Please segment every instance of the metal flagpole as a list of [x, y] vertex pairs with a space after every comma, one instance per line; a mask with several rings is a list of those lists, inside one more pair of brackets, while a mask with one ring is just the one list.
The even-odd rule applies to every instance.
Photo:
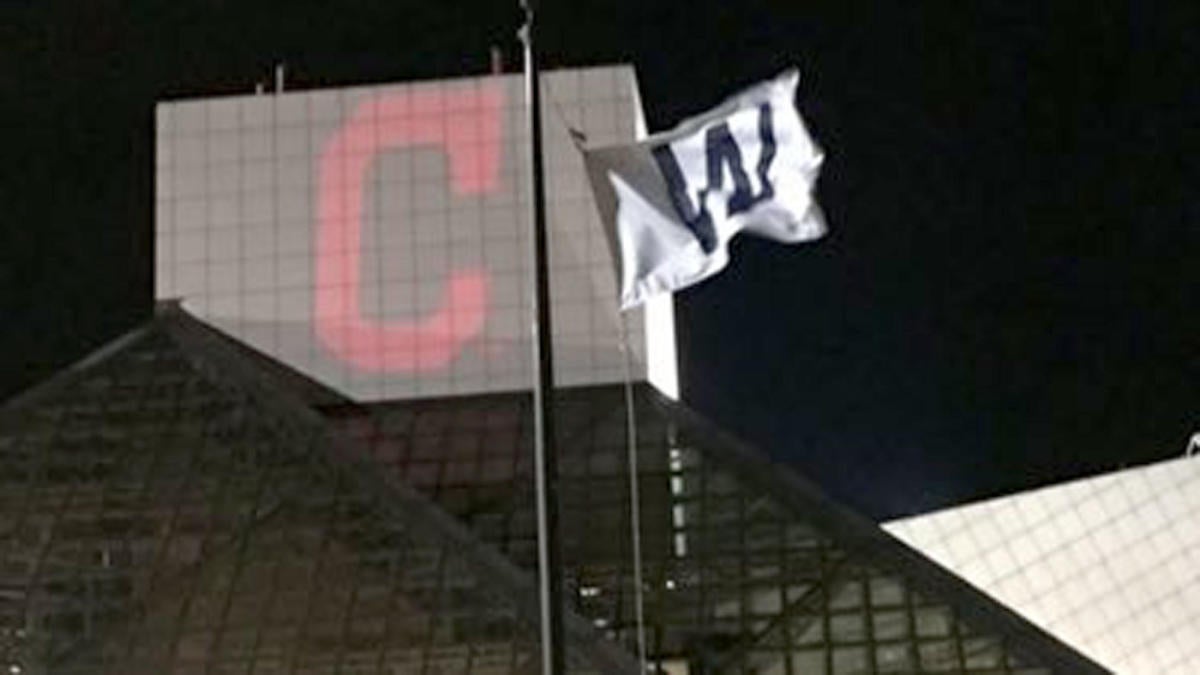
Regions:
[[543, 675], [565, 675], [565, 647], [563, 640], [561, 556], [558, 515], [558, 478], [552, 405], [553, 371], [551, 316], [548, 281], [547, 246], [541, 117], [540, 79], [535, 50], [535, 18], [536, 0], [521, 0], [526, 20], [520, 34], [524, 45], [524, 66], [528, 130], [530, 137], [530, 197], [532, 212], [532, 255], [534, 264], [533, 323], [533, 361], [537, 370], [533, 389], [535, 428], [535, 468], [538, 540], [539, 595]]

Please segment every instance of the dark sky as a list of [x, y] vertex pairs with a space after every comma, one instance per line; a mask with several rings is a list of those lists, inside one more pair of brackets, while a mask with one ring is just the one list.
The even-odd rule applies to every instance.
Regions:
[[[821, 243], [795, 248], [743, 240], [727, 273], [679, 296], [686, 394], [695, 407], [876, 517], [895, 515], [1179, 454], [1200, 421], [1200, 170], [1200, 53], [1198, 3], [1077, 3], [1016, 0], [949, 3], [545, 0], [542, 23], [545, 66], [630, 62], [636, 65], [651, 128], [663, 128], [792, 63], [802, 70], [799, 105], [828, 156], [819, 194], [832, 229]], [[6, 132], [0, 218], [0, 393], [7, 397], [148, 316], [152, 293], [152, 104], [157, 98], [252, 91], [278, 61], [287, 62], [291, 88], [484, 73], [489, 44], [502, 43], [513, 68], [518, 67], [516, 2], [444, 2], [65, 2], [5, 0], [0, 6], [0, 80]]]

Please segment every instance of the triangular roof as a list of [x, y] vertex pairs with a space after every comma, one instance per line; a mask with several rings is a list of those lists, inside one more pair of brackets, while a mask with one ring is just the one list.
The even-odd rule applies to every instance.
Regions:
[[1100, 663], [1125, 675], [1192, 675], [1200, 662], [1200, 519], [1200, 462], [1194, 457], [1181, 457], [899, 520], [886, 526], [891, 532]]
[[[849, 672], [1092, 673], [1105, 671], [884, 532], [874, 524], [828, 499], [812, 484], [782, 468], [647, 386], [634, 390], [638, 443], [649, 650], [666, 662], [675, 657], [704, 672]], [[398, 480], [419, 488], [526, 569], [533, 567], [531, 498], [526, 463], [515, 455], [526, 441], [511, 425], [525, 417], [524, 398], [489, 396], [342, 408], [323, 412], [371, 449], [374, 459]], [[575, 585], [577, 609], [630, 646], [634, 629], [632, 571], [629, 559], [625, 442], [628, 409], [620, 388], [598, 387], [558, 392], [567, 578]], [[526, 530], [503, 525], [524, 521]]]
[[[528, 490], [528, 403], [523, 393], [357, 406], [278, 366], [168, 304], [148, 323], [0, 410], [0, 529], [11, 532], [0, 570], [0, 660], [32, 672], [183, 672], [240, 664], [244, 672], [528, 671], [536, 669], [536, 593], [532, 575], [532, 508]], [[566, 578], [572, 607], [567, 616], [571, 670], [633, 672], [634, 594], [628, 544], [627, 429], [637, 434], [649, 654], [664, 668], [704, 671], [821, 672], [1101, 673], [1105, 671], [793, 475], [646, 386], [636, 386], [629, 408], [620, 386], [558, 391]]]
[[[313, 411], [221, 335], [168, 304], [155, 319], [4, 410], [0, 470], [5, 486], [1, 512], [10, 543], [4, 551], [4, 607], [0, 620], [0, 655], [21, 672], [148, 673], [184, 672], [240, 662], [260, 672], [374, 672], [374, 667], [459, 670], [471, 662], [491, 672], [536, 671], [536, 591], [531, 579], [424, 498], [400, 484], [383, 482]], [[566, 617], [572, 669], [587, 672], [636, 672], [630, 655], [596, 636], [588, 622], [573, 614]]]

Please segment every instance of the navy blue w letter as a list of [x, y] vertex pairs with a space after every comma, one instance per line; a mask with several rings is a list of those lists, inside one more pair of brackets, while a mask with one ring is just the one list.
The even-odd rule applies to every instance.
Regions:
[[759, 121], [758, 128], [761, 151], [756, 169], [760, 189], [757, 195], [753, 193], [749, 178], [743, 166], [742, 152], [732, 134], [727, 123], [723, 122], [708, 129], [705, 136], [706, 185], [700, 189], [694, 204], [686, 179], [669, 144], [653, 148], [652, 153], [666, 182], [673, 205], [680, 217], [699, 242], [703, 251], [709, 254], [716, 246], [716, 235], [711, 215], [705, 203], [707, 194], [722, 189], [726, 166], [732, 179], [734, 189], [727, 202], [727, 214], [731, 216], [747, 211], [755, 205], [774, 196], [774, 189], [767, 175], [776, 152], [771, 106], [765, 103], [759, 106]]

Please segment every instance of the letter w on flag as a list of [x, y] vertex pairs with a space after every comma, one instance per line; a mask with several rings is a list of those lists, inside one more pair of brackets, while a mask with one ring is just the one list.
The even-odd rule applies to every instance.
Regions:
[[707, 113], [685, 121], [672, 130], [632, 144], [589, 149], [583, 152], [598, 208], [618, 264], [622, 310], [637, 306], [653, 295], [683, 288], [719, 272], [728, 262], [728, 242], [742, 230], [788, 244], [818, 239], [825, 233], [824, 219], [812, 196], [823, 154], [808, 134], [793, 103], [799, 74], [791, 69], [775, 79], [751, 87]]

